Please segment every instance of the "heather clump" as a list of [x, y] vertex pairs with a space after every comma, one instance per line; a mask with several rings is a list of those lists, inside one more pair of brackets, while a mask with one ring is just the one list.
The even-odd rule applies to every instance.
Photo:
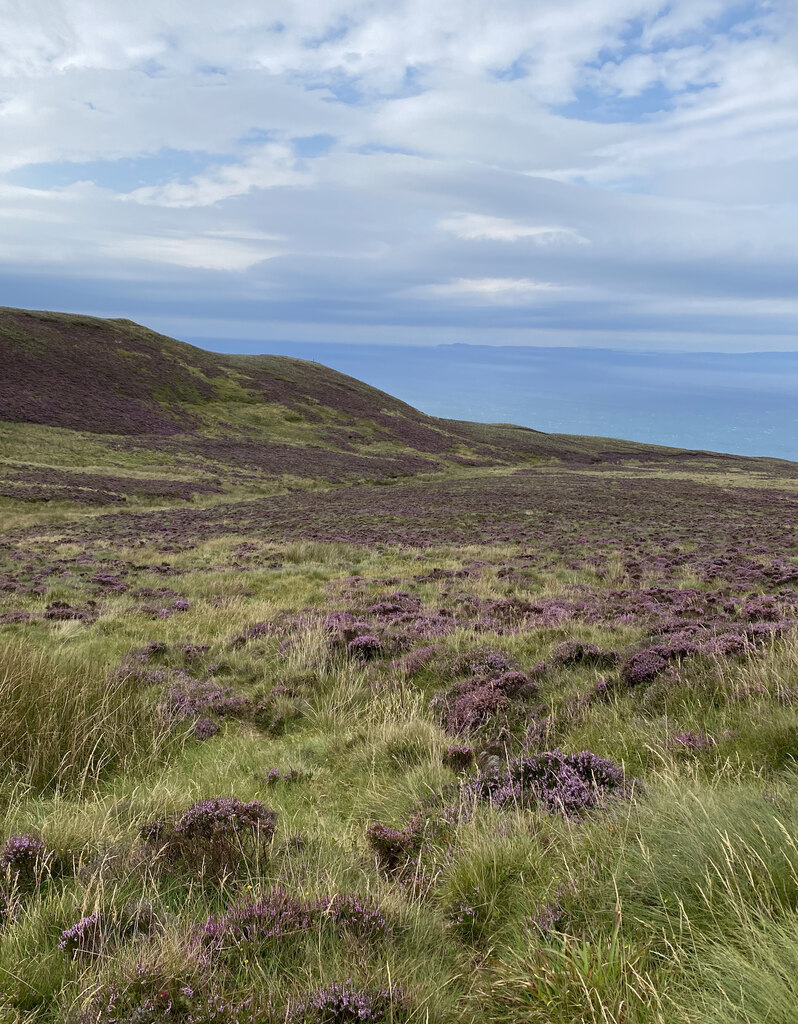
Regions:
[[586, 750], [573, 754], [568, 754], [555, 750], [527, 756], [523, 755], [510, 759], [505, 766], [496, 766], [464, 781], [461, 787], [462, 796], [467, 801], [473, 799], [488, 801], [495, 806], [513, 805], [535, 807], [571, 818], [579, 817], [583, 812], [603, 805], [610, 797], [623, 795], [628, 792], [628, 786], [621, 768], [612, 761]]
[[415, 861], [419, 855], [424, 837], [424, 819], [422, 815], [415, 815], [404, 828], [397, 829], [380, 822], [374, 822], [367, 827], [365, 834], [377, 864], [382, 870], [390, 874], [402, 871]]
[[158, 710], [166, 721], [192, 719], [206, 722], [214, 717], [223, 718], [237, 717], [242, 718], [249, 716], [252, 711], [252, 702], [248, 697], [234, 692], [232, 688], [221, 686], [213, 680], [199, 680], [180, 673], [173, 680], [167, 689]]
[[292, 1008], [286, 1019], [291, 1024], [368, 1024], [402, 1024], [410, 1020], [410, 1009], [400, 989], [357, 989], [349, 980], [342, 983], [333, 983], [304, 997]]
[[703, 730], [699, 729], [698, 731], [688, 730], [673, 734], [669, 739], [669, 745], [675, 753], [683, 752], [692, 753], [702, 752], [715, 747], [715, 740]]
[[383, 645], [381, 640], [376, 636], [369, 634], [363, 634], [355, 637], [347, 643], [347, 651], [350, 657], [363, 661], [368, 661], [378, 657], [382, 650]]
[[99, 911], [83, 917], [62, 932], [58, 944], [59, 948], [74, 959], [80, 957], [95, 957], [105, 952], [110, 936], [111, 926], [109, 920]]
[[219, 726], [212, 718], [206, 717], [201, 717], [195, 722], [193, 732], [195, 738], [202, 742], [207, 740], [218, 734], [220, 730]]
[[600, 667], [610, 667], [616, 664], [619, 658], [617, 652], [602, 649], [595, 644], [576, 640], [562, 641], [552, 651], [552, 661], [556, 664], [566, 666], [582, 664], [593, 665]]
[[344, 934], [372, 942], [389, 934], [391, 928], [380, 908], [369, 898], [353, 893], [339, 893], [329, 898], [308, 899], [291, 893], [278, 885], [262, 896], [234, 905], [218, 916], [212, 916], [198, 928], [197, 939], [204, 950], [228, 957], [233, 953], [247, 955], [268, 953], [271, 957], [285, 951], [290, 942], [311, 932], [329, 931], [335, 934]]
[[218, 797], [197, 802], [180, 815], [151, 822], [139, 829], [145, 849], [157, 860], [213, 874], [235, 871], [238, 865], [265, 853], [273, 837], [277, 816], [276, 812], [257, 801], [243, 802], [233, 797]]
[[312, 772], [294, 768], [290, 768], [282, 770], [275, 767], [268, 770], [265, 774], [264, 781], [267, 786], [274, 786], [280, 783], [286, 784], [303, 782], [312, 779], [313, 775]]
[[488, 647], [482, 647], [460, 654], [451, 664], [451, 673], [456, 676], [469, 676], [485, 678], [494, 678], [517, 667], [515, 660], [505, 651]]
[[621, 671], [622, 679], [631, 686], [636, 686], [649, 682], [665, 671], [668, 666], [668, 660], [663, 655], [660, 646], [646, 649], [634, 653], [623, 663]]
[[514, 705], [534, 697], [539, 693], [540, 687], [536, 680], [526, 673], [502, 667], [506, 662], [502, 659], [493, 677], [474, 677], [461, 681], [433, 698], [431, 707], [448, 733], [455, 734], [470, 734], [489, 726], [497, 729], [500, 716], [506, 721], [506, 712]]
[[524, 917], [523, 928], [534, 938], [548, 938], [554, 934], [567, 931], [571, 922], [571, 916], [561, 904], [559, 895], [553, 899], [538, 903], [529, 914]]
[[264, 639], [276, 635], [278, 631], [278, 626], [274, 623], [269, 621], [254, 622], [240, 633], [233, 637], [230, 643], [235, 650], [243, 647], [254, 640]]
[[451, 745], [447, 747], [442, 756], [443, 764], [457, 772], [461, 772], [466, 770], [475, 762], [475, 753], [473, 747], [466, 745]]
[[217, 981], [207, 978], [202, 964], [196, 963], [184, 968], [154, 961], [150, 963], [138, 963], [130, 976], [94, 994], [77, 1019], [79, 1024], [168, 1024], [172, 1021], [189, 1024], [256, 1024], [251, 998], [232, 999], [222, 992]]
[[17, 834], [8, 838], [0, 848], [0, 872], [14, 884], [23, 888], [36, 884], [46, 867], [48, 859], [48, 851], [43, 841], [35, 836], [27, 834]]

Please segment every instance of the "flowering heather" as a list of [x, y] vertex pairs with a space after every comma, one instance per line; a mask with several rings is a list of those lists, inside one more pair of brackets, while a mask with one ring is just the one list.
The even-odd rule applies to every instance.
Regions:
[[57, 600], [48, 604], [43, 615], [45, 619], [54, 621], [73, 620], [84, 620], [90, 616], [91, 612], [86, 608], [79, 608], [71, 606], [68, 602]]
[[235, 648], [239, 648], [244, 646], [252, 640], [259, 639], [273, 635], [277, 629], [276, 625], [271, 622], [264, 621], [254, 623], [248, 627], [240, 634], [234, 637], [231, 641], [231, 646]]
[[570, 924], [570, 915], [562, 908], [558, 897], [554, 900], [538, 904], [534, 909], [524, 920], [525, 927], [533, 936], [545, 938], [555, 932], [563, 932], [567, 930]]
[[675, 751], [702, 752], [715, 746], [715, 740], [701, 729], [697, 731], [686, 731], [672, 735], [670, 738], [670, 745]]
[[96, 957], [103, 952], [109, 936], [109, 923], [101, 912], [96, 912], [82, 918], [62, 932], [58, 944], [59, 948], [74, 958], [83, 956]]
[[465, 771], [474, 763], [475, 757], [474, 751], [471, 746], [459, 745], [450, 745], [444, 752], [442, 759], [444, 764], [449, 767], [458, 772]]
[[291, 1024], [382, 1024], [403, 1024], [410, 1019], [410, 1011], [403, 993], [399, 990], [358, 990], [349, 980], [343, 983], [334, 983], [307, 996], [292, 1008], [287, 1020]]
[[148, 498], [171, 498], [189, 501], [197, 494], [218, 494], [222, 489], [218, 483], [160, 478], [156, 479], [72, 471], [52, 468], [31, 467], [15, 470], [9, 474], [9, 489], [14, 492], [7, 495], [26, 501], [65, 500], [87, 505], [104, 505], [123, 504], [129, 496]]
[[202, 946], [212, 952], [225, 953], [243, 946], [259, 950], [269, 946], [275, 947], [297, 936], [327, 927], [338, 933], [346, 933], [371, 942], [392, 930], [379, 907], [369, 899], [356, 894], [337, 894], [328, 899], [303, 900], [278, 885], [262, 897], [232, 906], [223, 915], [210, 917], [199, 929], [198, 938]]
[[312, 778], [312, 773], [297, 769], [290, 768], [284, 771], [277, 768], [272, 768], [266, 772], [264, 779], [266, 786], [273, 786], [279, 783], [289, 783], [305, 781]]
[[431, 644], [416, 648], [393, 660], [389, 665], [393, 670], [412, 676], [428, 665], [440, 650], [440, 644]]
[[25, 834], [18, 834], [7, 839], [0, 849], [0, 872], [11, 877], [12, 881], [19, 884], [29, 884], [35, 881], [44, 863], [47, 853], [45, 845], [39, 838]]
[[366, 836], [379, 866], [390, 874], [402, 869], [416, 857], [420, 851], [424, 833], [424, 822], [421, 816], [417, 815], [402, 829], [395, 829], [380, 822], [374, 822], [366, 828]]
[[463, 781], [462, 792], [466, 800], [475, 798], [489, 801], [496, 806], [514, 803], [542, 807], [549, 812], [559, 812], [568, 817], [577, 817], [585, 811], [601, 805], [609, 797], [626, 793], [627, 785], [621, 768], [609, 760], [584, 750], [576, 754], [566, 754], [558, 750], [527, 756], [512, 758], [506, 767], [499, 767]]
[[496, 677], [487, 679], [474, 678], [461, 681], [433, 698], [432, 709], [439, 717], [447, 732], [454, 734], [472, 733], [493, 724], [497, 717], [507, 710], [513, 701], [522, 701], [535, 696], [539, 693], [539, 685], [525, 673], [516, 671], [504, 671]]
[[176, 818], [152, 822], [142, 827], [139, 834], [146, 847], [171, 863], [182, 863], [189, 868], [197, 868], [214, 873], [234, 870], [240, 861], [269, 846], [274, 833], [277, 813], [257, 801], [246, 803], [232, 797], [217, 797], [197, 802]]
[[636, 652], [627, 659], [622, 667], [622, 677], [629, 685], [636, 686], [651, 681], [667, 668], [667, 661], [658, 648], [652, 648]]
[[197, 740], [204, 741], [218, 734], [219, 730], [218, 724], [211, 718], [204, 717], [197, 720], [194, 726], [194, 735]]
[[618, 660], [617, 652], [604, 650], [592, 643], [587, 643], [577, 640], [570, 640], [558, 644], [552, 652], [552, 660], [559, 665], [590, 664], [604, 667], [614, 665]]
[[13, 610], [0, 614], [0, 624], [25, 624], [31, 622], [31, 614], [24, 610]]
[[457, 675], [470, 675], [476, 677], [495, 678], [515, 667], [513, 659], [504, 651], [483, 647], [462, 654], [455, 660], [452, 666], [452, 674]]
[[207, 717], [210, 713], [222, 717], [245, 717], [252, 711], [252, 703], [248, 697], [236, 693], [230, 688], [221, 686], [210, 680], [201, 681], [185, 676], [178, 676], [166, 693], [160, 709], [165, 718], [184, 719], [201, 715]]
[[382, 642], [377, 636], [366, 634], [353, 638], [347, 645], [347, 650], [350, 656], [362, 660], [370, 660], [378, 656], [382, 648]]
[[251, 1008], [251, 1000], [232, 1001], [221, 993], [213, 980], [203, 983], [198, 981], [196, 970], [186, 977], [174, 974], [169, 967], [159, 964], [146, 964], [139, 962], [131, 978], [96, 994], [78, 1018], [78, 1024], [166, 1024], [173, 1021], [188, 1024], [256, 1024]]

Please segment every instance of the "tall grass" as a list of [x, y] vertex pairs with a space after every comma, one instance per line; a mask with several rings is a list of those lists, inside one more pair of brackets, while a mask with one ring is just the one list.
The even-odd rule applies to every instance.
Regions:
[[0, 648], [0, 763], [6, 780], [4, 788], [11, 786], [36, 793], [67, 790], [79, 795], [110, 772], [139, 770], [163, 756], [176, 739], [170, 727], [158, 719], [153, 695], [135, 689], [124, 676], [108, 675], [104, 665], [65, 653], [37, 649], [20, 639]]

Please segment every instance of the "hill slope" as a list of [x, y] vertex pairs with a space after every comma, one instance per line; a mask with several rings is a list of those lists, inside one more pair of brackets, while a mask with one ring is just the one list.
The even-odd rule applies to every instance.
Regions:
[[[361, 481], [379, 482], [423, 473], [516, 466], [554, 460], [575, 464], [689, 460], [718, 467], [718, 456], [608, 439], [549, 434], [508, 424], [480, 424], [430, 417], [380, 390], [317, 363], [281, 356], [237, 356], [212, 353], [159, 334], [127, 320], [2, 308], [0, 314], [0, 455], [5, 463], [0, 500], [100, 505], [181, 501], [222, 493], [262, 494], [286, 487]], [[725, 469], [751, 461], [722, 456]]]
[[[0, 387], [0, 419], [108, 434], [132, 436], [204, 432], [219, 422], [219, 416], [238, 412], [235, 423], [223, 423], [228, 432], [257, 435], [263, 433], [263, 406], [276, 406], [288, 413], [288, 421], [313, 423], [315, 432], [329, 447], [350, 448], [353, 443], [393, 442], [420, 453], [438, 455], [466, 447], [494, 460], [533, 455], [547, 456], [602, 447], [573, 437], [568, 443], [560, 437], [509, 425], [481, 425], [429, 417], [384, 392], [316, 363], [282, 356], [231, 356], [209, 352], [154, 332], [130, 321], [4, 308], [0, 310], [0, 362], [5, 368]], [[619, 444], [618, 451], [653, 452], [652, 446]]]

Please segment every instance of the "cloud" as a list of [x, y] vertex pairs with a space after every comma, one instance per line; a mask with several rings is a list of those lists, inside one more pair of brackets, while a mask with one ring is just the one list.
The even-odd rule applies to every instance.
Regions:
[[584, 244], [588, 241], [573, 229], [565, 227], [534, 225], [508, 219], [473, 213], [458, 213], [439, 222], [439, 227], [464, 240], [490, 240], [512, 242], [525, 238], [532, 239], [539, 244], [548, 244], [558, 242], [575, 242]]
[[121, 239], [108, 245], [105, 250], [107, 256], [116, 260], [128, 258], [150, 262], [173, 264], [181, 267], [228, 271], [246, 270], [275, 255], [261, 252], [235, 241], [209, 237], [167, 238], [160, 236], [142, 236], [137, 238]]
[[441, 7], [422, 0], [277, 0], [266, 9], [256, 0], [146, 0], [104, 8], [89, 0], [15, 0], [0, 47], [0, 302], [89, 309], [178, 322], [185, 311], [268, 337], [310, 336], [400, 337], [415, 344], [458, 335], [487, 342], [522, 331], [549, 344], [575, 337], [638, 339], [642, 346], [682, 337], [685, 345], [768, 345], [798, 332], [793, 286], [798, 270], [798, 218], [793, 183], [798, 177], [798, 12], [791, 3], [729, 0], [459, 0]]
[[141, 187], [119, 198], [136, 202], [176, 208], [213, 205], [231, 197], [245, 195], [255, 189], [275, 188], [288, 186], [309, 185], [312, 179], [309, 174], [299, 169], [293, 153], [289, 145], [269, 144], [258, 148], [256, 153], [240, 163], [221, 165], [209, 173], [196, 176], [188, 183], [170, 182], [164, 185]]
[[543, 293], [548, 293], [560, 290], [560, 286], [552, 283], [537, 281], [527, 278], [459, 278], [448, 283], [423, 286], [417, 290], [424, 294], [456, 299], [460, 298], [480, 302], [526, 302]]

